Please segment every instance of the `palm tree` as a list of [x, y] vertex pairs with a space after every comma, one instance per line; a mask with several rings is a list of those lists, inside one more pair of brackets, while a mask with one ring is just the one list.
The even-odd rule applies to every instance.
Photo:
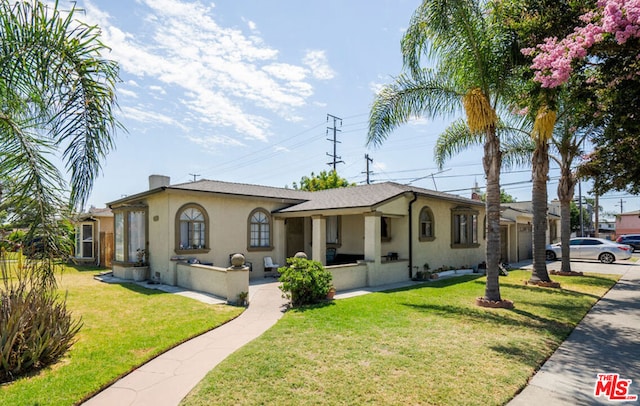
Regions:
[[[118, 67], [114, 61], [104, 59], [102, 55], [107, 49], [100, 41], [98, 28], [77, 21], [75, 7], [63, 12], [59, 10], [57, 1], [52, 5], [35, 0], [14, 2], [0, 1], [0, 103], [0, 179], [19, 179], [20, 181], [8, 196], [3, 196], [6, 202], [14, 202], [13, 208], [36, 214], [31, 216], [30, 232], [41, 237], [50, 261], [36, 261], [42, 268], [43, 283], [55, 284], [51, 266], [60, 252], [69, 251], [60, 244], [62, 229], [59, 221], [63, 207], [75, 208], [83, 206], [100, 168], [101, 161], [113, 146], [113, 132], [120, 126], [112, 112], [116, 108], [115, 87], [118, 80]], [[52, 160], [58, 155], [70, 173], [70, 185]]]
[[[487, 222], [487, 245], [486, 249], [487, 277], [484, 300], [501, 301], [498, 277], [500, 253], [500, 176], [501, 160], [500, 141], [497, 134], [498, 120], [496, 110], [502, 99], [510, 91], [508, 77], [515, 54], [511, 35], [504, 31], [495, 16], [488, 13], [484, 2], [479, 0], [424, 0], [414, 14], [402, 42], [402, 50], [405, 66], [409, 68], [409, 73], [399, 75], [393, 84], [387, 85], [376, 95], [370, 114], [368, 138], [368, 144], [380, 145], [398, 125], [406, 122], [413, 116], [424, 115], [430, 117], [454, 115], [463, 106], [468, 127], [474, 137], [482, 137], [484, 144], [483, 165], [487, 180], [486, 200]], [[431, 70], [420, 68], [422, 53], [436, 62], [436, 67]]]
[[530, 283], [551, 282], [546, 265], [546, 232], [548, 225], [548, 205], [547, 182], [549, 170], [549, 141], [552, 137], [556, 119], [556, 112], [545, 105], [538, 109], [531, 135], [535, 146], [532, 158], [532, 200], [533, 222], [533, 266]]
[[583, 141], [594, 134], [599, 129], [591, 126], [581, 128], [575, 124], [582, 120], [570, 114], [574, 111], [568, 109], [559, 115], [558, 122], [552, 143], [553, 147], [557, 150], [557, 156], [552, 155], [552, 159], [559, 165], [561, 174], [557, 190], [561, 213], [561, 272], [571, 272], [570, 254], [569, 245], [571, 230], [570, 218], [571, 204], [577, 179], [572, 167], [576, 159], [582, 155], [582, 149]]

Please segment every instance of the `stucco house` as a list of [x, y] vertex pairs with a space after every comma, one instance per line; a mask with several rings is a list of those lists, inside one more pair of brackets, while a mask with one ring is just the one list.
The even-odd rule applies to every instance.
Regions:
[[618, 236], [625, 234], [640, 234], [640, 209], [635, 211], [627, 212], [615, 215], [615, 234]]
[[82, 213], [76, 216], [74, 220], [75, 230], [75, 245], [73, 258], [75, 262], [85, 264], [108, 267], [112, 267], [113, 251], [113, 226], [114, 228], [113, 214], [109, 208], [96, 208], [92, 206], [86, 213]]
[[271, 187], [207, 180], [171, 185], [169, 177], [154, 175], [149, 177], [149, 190], [108, 203], [114, 215], [115, 235], [114, 274], [124, 275], [138, 261], [140, 250], [145, 250], [144, 260], [149, 266], [149, 279], [167, 284], [183, 286], [191, 283], [191, 270], [207, 268], [222, 269], [230, 266], [230, 255], [242, 253], [250, 265], [249, 279], [263, 278], [275, 272], [264, 265], [267, 256], [276, 264], [286, 264], [286, 259], [298, 252], [305, 252], [309, 258], [322, 262], [333, 273], [335, 286], [338, 290], [378, 285], [408, 280], [427, 263], [433, 269], [441, 266], [472, 267], [482, 262], [485, 255], [485, 209], [483, 203], [454, 195], [390, 182], [313, 192]]
[[[533, 218], [532, 201], [522, 202], [503, 203], [501, 206], [501, 256], [503, 261], [513, 263], [533, 258], [533, 231], [532, 224]], [[560, 238], [560, 216], [559, 206], [550, 203], [548, 207], [547, 220], [548, 224], [546, 232], [546, 244], [558, 242]]]

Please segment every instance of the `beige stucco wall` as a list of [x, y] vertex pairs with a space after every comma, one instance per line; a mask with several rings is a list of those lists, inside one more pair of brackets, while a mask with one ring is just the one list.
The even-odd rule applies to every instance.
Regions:
[[361, 262], [357, 264], [341, 265], [325, 267], [331, 273], [333, 278], [332, 282], [336, 290], [348, 290], [368, 286], [367, 267], [367, 263]]
[[226, 299], [228, 303], [235, 304], [238, 302], [238, 295], [242, 292], [249, 292], [249, 273], [248, 269], [223, 268], [196, 264], [177, 263], [177, 285], [188, 289], [210, 293]]
[[196, 258], [202, 262], [212, 263], [217, 267], [229, 267], [229, 255], [235, 253], [243, 253], [247, 261], [252, 263], [253, 267], [250, 277], [255, 279], [264, 277], [264, 256], [272, 256], [273, 262], [281, 265], [285, 264], [283, 238], [275, 236], [284, 232], [284, 222], [272, 219], [272, 249], [255, 251], [248, 248], [247, 234], [249, 216], [254, 209], [262, 208], [269, 212], [281, 208], [283, 204], [273, 200], [256, 198], [249, 199], [235, 197], [215, 196], [186, 192], [165, 191], [147, 197], [149, 242], [150, 249], [149, 258], [153, 278], [159, 276], [162, 281], [168, 283], [175, 283], [175, 263], [170, 259], [177, 255], [175, 248], [175, 217], [179, 209], [186, 204], [197, 203], [205, 209], [209, 218], [208, 234], [210, 251], [206, 253], [188, 253], [180, 255]]
[[336, 251], [349, 254], [360, 254], [364, 252], [364, 219], [362, 215], [347, 215], [341, 217], [341, 228], [342, 244]]
[[[451, 248], [452, 228], [451, 210], [462, 205], [457, 203], [438, 199], [420, 197], [413, 205], [413, 237], [414, 241], [413, 266], [421, 270], [424, 264], [428, 263], [432, 270], [444, 266], [451, 266], [460, 268], [476, 266], [485, 259], [486, 239], [484, 233], [484, 226], [485, 210], [483, 206], [469, 206], [473, 209], [478, 211], [478, 239], [479, 247], [471, 248]], [[419, 241], [420, 212], [424, 206], [428, 206], [433, 213], [434, 221], [435, 238], [431, 241]]]

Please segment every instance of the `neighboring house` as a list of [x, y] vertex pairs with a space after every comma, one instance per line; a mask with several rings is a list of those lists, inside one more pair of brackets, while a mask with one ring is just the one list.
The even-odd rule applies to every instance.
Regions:
[[599, 237], [604, 238], [610, 240], [614, 240], [616, 235], [616, 231], [615, 227], [616, 225], [615, 220], [600, 220], [598, 224]]
[[618, 236], [625, 234], [640, 234], [640, 210], [635, 211], [623, 213], [616, 215], [615, 224], [615, 234]]
[[114, 228], [113, 215], [109, 208], [96, 208], [92, 206], [87, 213], [78, 214], [75, 219], [75, 239], [74, 260], [79, 263], [108, 267], [112, 267], [113, 251], [113, 244], [114, 240], [113, 233]]
[[265, 257], [271, 257], [274, 263], [285, 265], [287, 258], [304, 251], [309, 258], [322, 262], [333, 273], [335, 286], [338, 290], [377, 285], [408, 280], [427, 263], [433, 269], [443, 266], [474, 267], [483, 261], [485, 254], [485, 212], [484, 203], [453, 195], [389, 182], [314, 192], [207, 180], [171, 185], [168, 177], [153, 175], [149, 177], [150, 190], [108, 203], [114, 214], [115, 238], [114, 274], [121, 274], [136, 262], [138, 250], [144, 249], [150, 270], [149, 277], [155, 281], [182, 286], [189, 283], [189, 263], [207, 264], [214, 269], [228, 268], [231, 254], [242, 253], [251, 265], [250, 279], [259, 279], [274, 273], [270, 268], [264, 269]]
[[[501, 248], [502, 260], [506, 262], [518, 262], [533, 258], [533, 232], [532, 225], [533, 219], [532, 202], [519, 202], [505, 203], [501, 204]], [[558, 242], [560, 238], [560, 223], [559, 206], [550, 203], [547, 215], [548, 226], [546, 232], [546, 244]]]

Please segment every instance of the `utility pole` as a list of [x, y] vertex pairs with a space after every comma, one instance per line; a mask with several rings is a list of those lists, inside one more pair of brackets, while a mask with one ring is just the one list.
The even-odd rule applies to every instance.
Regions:
[[336, 171], [336, 165], [339, 163], [345, 163], [341, 159], [341, 157], [337, 155], [337, 143], [341, 143], [337, 139], [337, 131], [342, 131], [337, 128], [338, 121], [340, 126], [342, 126], [342, 119], [331, 114], [327, 114], [327, 123], [331, 117], [333, 121], [333, 127], [327, 127], [327, 136], [330, 129], [333, 133], [333, 139], [327, 138], [327, 140], [333, 142], [333, 154], [326, 153], [328, 156], [333, 158], [332, 162], [327, 163], [328, 165], [333, 166], [333, 170]]
[[366, 154], [365, 153], [366, 167], [366, 183], [369, 184], [370, 184], [370, 176], [371, 172], [369, 166], [370, 161], [372, 164], [373, 160], [373, 159], [368, 156], [370, 155]]
[[202, 176], [199, 174], [194, 174], [190, 173], [189, 175], [193, 176], [193, 182], [196, 182], [196, 177]]
[[579, 212], [580, 232], [580, 237], [584, 237], [584, 223], [582, 205], [582, 198], [581, 183], [579, 180], [578, 184], [579, 190]]
[[626, 201], [623, 201], [621, 197], [619, 204], [616, 204], [620, 206], [620, 212], [622, 215], [623, 211], [623, 203], [626, 203]]
[[599, 238], [599, 196], [596, 192], [595, 195], [595, 212], [594, 233], [594, 237]]

